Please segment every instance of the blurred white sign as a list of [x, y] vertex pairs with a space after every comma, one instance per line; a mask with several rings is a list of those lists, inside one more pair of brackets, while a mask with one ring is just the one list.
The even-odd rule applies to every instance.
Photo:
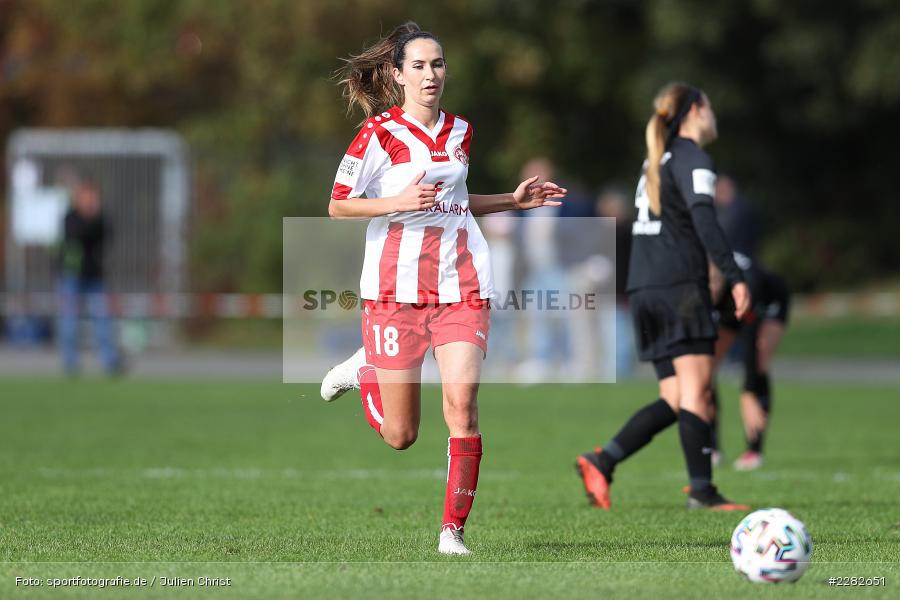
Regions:
[[40, 176], [40, 170], [38, 165], [34, 161], [27, 159], [19, 159], [14, 165], [12, 171], [12, 179], [14, 190], [19, 191], [32, 190], [38, 187]]
[[58, 242], [62, 235], [63, 221], [68, 205], [68, 195], [65, 189], [60, 187], [34, 188], [14, 186], [14, 192], [12, 216], [13, 236], [16, 242], [20, 244], [52, 245]]

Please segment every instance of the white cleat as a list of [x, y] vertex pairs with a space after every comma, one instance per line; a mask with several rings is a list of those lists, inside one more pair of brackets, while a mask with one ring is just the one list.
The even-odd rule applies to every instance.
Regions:
[[452, 555], [468, 555], [472, 552], [465, 547], [463, 537], [463, 530], [451, 527], [447, 527], [442, 530], [440, 535], [438, 551], [443, 554]]
[[331, 402], [350, 390], [359, 387], [357, 376], [358, 369], [366, 364], [365, 350], [361, 347], [348, 359], [335, 366], [328, 371], [322, 381], [320, 393], [322, 398], [327, 402]]

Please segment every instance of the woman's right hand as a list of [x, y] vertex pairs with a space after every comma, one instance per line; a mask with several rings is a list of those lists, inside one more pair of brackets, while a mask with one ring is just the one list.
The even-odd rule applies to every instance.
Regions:
[[420, 171], [413, 179], [394, 199], [394, 212], [412, 212], [431, 209], [435, 204], [437, 191], [435, 184], [422, 184], [421, 181], [425, 175], [425, 171]]
[[732, 289], [732, 295], [736, 309], [735, 311], [735, 315], [738, 320], [741, 320], [750, 308], [751, 298], [748, 286], [742, 282], [738, 282]]

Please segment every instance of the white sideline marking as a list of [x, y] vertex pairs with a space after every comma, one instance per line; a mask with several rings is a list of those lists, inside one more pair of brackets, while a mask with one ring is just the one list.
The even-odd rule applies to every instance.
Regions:
[[[162, 466], [141, 468], [114, 468], [110, 467], [66, 468], [42, 467], [36, 469], [37, 476], [47, 479], [87, 479], [117, 477], [132, 477], [148, 479], [232, 479], [236, 480], [259, 479], [300, 479], [345, 481], [352, 480], [445, 480], [446, 468], [424, 469], [351, 469], [305, 470], [290, 467], [279, 469], [264, 469], [256, 467], [228, 468], [190, 468]], [[764, 469], [740, 475], [758, 481], [818, 481], [844, 483], [871, 480], [900, 483], [900, 472], [879, 467], [859, 472], [831, 472], [813, 473], [803, 470], [784, 469], [772, 470]], [[685, 475], [679, 468], [668, 472], [632, 474], [629, 479], [631, 485], [649, 485], [661, 480], [677, 482], [683, 480]], [[480, 473], [480, 480], [507, 481], [523, 478], [523, 473], [514, 470], [496, 471], [487, 470]]]
[[[229, 468], [195, 469], [166, 466], [145, 468], [115, 468], [99, 467], [79, 469], [42, 467], [37, 469], [38, 476], [47, 479], [88, 479], [118, 477], [132, 477], [163, 480], [168, 479], [232, 479], [236, 480], [257, 479], [297, 479], [345, 481], [350, 480], [443, 480], [446, 474], [444, 468], [395, 470], [383, 469], [301, 470], [292, 468], [276, 469], [244, 468]], [[517, 471], [480, 472], [481, 480], [513, 480], [521, 478], [522, 474]]]

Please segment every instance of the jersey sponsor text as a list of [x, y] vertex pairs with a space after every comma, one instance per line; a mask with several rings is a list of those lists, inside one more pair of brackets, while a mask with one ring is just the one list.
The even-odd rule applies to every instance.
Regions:
[[426, 172], [421, 184], [433, 184], [437, 195], [435, 205], [425, 210], [392, 213], [370, 219], [366, 234], [366, 250], [360, 282], [360, 297], [369, 300], [389, 300], [399, 303], [418, 303], [423, 296], [430, 302], [453, 303], [472, 298], [489, 299], [494, 296], [488, 247], [469, 207], [469, 196], [466, 184], [472, 128], [465, 119], [442, 111], [434, 127], [427, 127], [396, 106], [365, 123], [351, 144], [337, 171], [331, 198], [344, 201], [359, 197], [385, 198], [397, 195], [408, 185], [416, 173]]

